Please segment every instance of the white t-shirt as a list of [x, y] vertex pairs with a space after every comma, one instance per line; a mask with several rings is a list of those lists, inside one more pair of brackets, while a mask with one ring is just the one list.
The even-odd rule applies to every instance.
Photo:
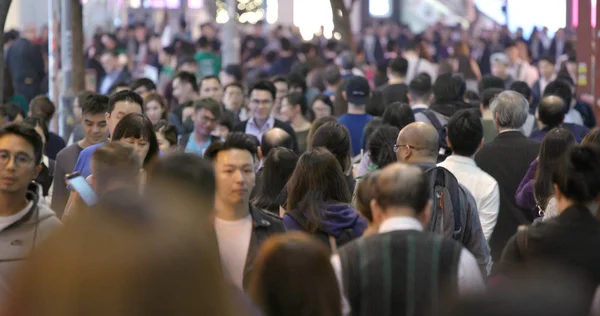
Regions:
[[250, 242], [252, 230], [252, 219], [250, 215], [240, 220], [234, 221], [225, 221], [215, 216], [215, 227], [221, 259], [225, 273], [236, 286], [243, 290], [243, 282], [244, 270]]
[[2, 231], [6, 228], [13, 224], [25, 216], [31, 208], [34, 202], [30, 201], [29, 202], [26, 207], [22, 210], [12, 215], [8, 216], [0, 216], [0, 231]]

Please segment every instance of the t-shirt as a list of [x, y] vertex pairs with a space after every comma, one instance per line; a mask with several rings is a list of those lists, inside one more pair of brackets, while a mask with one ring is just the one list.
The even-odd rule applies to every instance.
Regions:
[[350, 133], [352, 146], [352, 150], [353, 156], [359, 155], [362, 147], [361, 144], [364, 129], [366, 124], [374, 118], [368, 114], [344, 114], [338, 118], [338, 122], [343, 125], [347, 127]]
[[221, 68], [221, 62], [220, 57], [210, 52], [199, 52], [195, 54], [194, 58], [197, 62], [198, 68], [197, 78], [200, 79], [206, 76], [214, 75], [218, 75]]
[[185, 150], [186, 153], [192, 153], [196, 154], [200, 156], [204, 156], [204, 153], [206, 149], [210, 146], [212, 138], [210, 138], [202, 145], [198, 145], [194, 136], [192, 131], [192, 133], [189, 137]]
[[397, 101], [405, 103], [409, 102], [408, 101], [408, 88], [406, 84], [401, 83], [399, 84], [387, 84], [383, 86], [377, 90], [381, 91], [382, 96], [384, 105], [388, 105], [392, 103]]
[[243, 291], [243, 286], [244, 270], [248, 252], [253, 226], [251, 215], [249, 215], [241, 220], [233, 221], [228, 221], [215, 217], [215, 227], [220, 254], [225, 274], [229, 277], [230, 281]]
[[91, 175], [91, 158], [96, 149], [105, 144], [103, 143], [99, 143], [88, 147], [83, 150], [80, 154], [75, 165], [73, 172], [78, 172], [85, 178]]
[[15, 223], [26, 215], [33, 205], [33, 201], [29, 201], [29, 202], [26, 207], [17, 213], [14, 214], [9, 216], [0, 216], [0, 231], [1, 231]]
[[75, 166], [79, 156], [83, 149], [76, 143], [74, 143], [59, 152], [56, 159], [54, 173], [53, 172], [54, 179], [53, 184], [54, 184], [51, 207], [57, 214], [60, 218], [65, 207], [69, 196], [69, 192], [64, 179], [66, 174], [72, 172], [74, 167]]

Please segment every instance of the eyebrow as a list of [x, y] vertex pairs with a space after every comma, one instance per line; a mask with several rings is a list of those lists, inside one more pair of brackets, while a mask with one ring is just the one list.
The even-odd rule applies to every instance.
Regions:
[[24, 155], [30, 158], [33, 156], [28, 153], [23, 151], [18, 151], [14, 153], [7, 149], [0, 149], [0, 153], [10, 153], [16, 155]]
[[247, 167], [252, 168], [252, 164], [236, 165], [230, 164], [226, 164], [222, 166], [225, 168], [231, 168], [229, 167], [236, 168], [243, 168]]

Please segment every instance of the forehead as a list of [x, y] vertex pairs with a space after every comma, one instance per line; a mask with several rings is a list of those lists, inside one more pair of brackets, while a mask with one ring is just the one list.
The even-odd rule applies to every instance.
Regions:
[[214, 114], [212, 112], [205, 108], [201, 108], [195, 113], [198, 115], [213, 117], [214, 119]]
[[277, 89], [286, 89], [288, 88], [288, 84], [286, 82], [282, 81], [278, 81], [273, 84], [275, 85]]
[[246, 150], [238, 149], [230, 149], [228, 150], [220, 151], [215, 158], [214, 162], [217, 167], [232, 166], [238, 166], [253, 165], [254, 161], [254, 158], [250, 152]]
[[34, 156], [35, 149], [33, 145], [24, 138], [20, 136], [12, 134], [8, 134], [0, 137], [0, 150], [14, 152], [24, 152]]
[[226, 92], [242, 92], [242, 88], [241, 88], [237, 86], [231, 85], [226, 88]]
[[202, 81], [202, 85], [205, 86], [209, 86], [213, 87], [216, 86], [220, 86], [220, 85], [219, 81], [215, 78], [210, 78]]
[[83, 115], [84, 120], [93, 121], [105, 121], [106, 119], [104, 113], [90, 114], [89, 113]]
[[270, 92], [266, 90], [253, 90], [250, 96], [250, 97], [254, 99], [267, 100], [272, 100], [273, 98]]
[[113, 112], [135, 113], [141, 113], [141, 106], [138, 104], [134, 102], [126, 101], [119, 101], [115, 103], [115, 104]]

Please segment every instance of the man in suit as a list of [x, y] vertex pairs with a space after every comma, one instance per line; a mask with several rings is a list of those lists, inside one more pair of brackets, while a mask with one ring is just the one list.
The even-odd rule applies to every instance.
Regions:
[[492, 176], [498, 183], [500, 191], [500, 209], [496, 226], [489, 242], [494, 262], [497, 262], [507, 241], [516, 232], [518, 225], [530, 224], [532, 220], [531, 215], [517, 206], [515, 200], [515, 193], [531, 162], [537, 157], [539, 150], [539, 142], [527, 139], [520, 130], [526, 121], [529, 108], [527, 100], [519, 93], [512, 91], [504, 91], [495, 98], [490, 107], [493, 109], [494, 122], [499, 134], [492, 142], [485, 145], [475, 156], [476, 163], [482, 170]]
[[249, 107], [251, 118], [234, 126], [232, 132], [240, 132], [252, 135], [261, 140], [264, 133], [274, 128], [279, 128], [287, 132], [293, 139], [293, 150], [298, 153], [298, 143], [294, 132], [290, 125], [274, 118], [272, 112], [276, 95], [276, 88], [270, 81], [260, 81], [253, 85], [249, 91]]
[[102, 94], [108, 94], [113, 86], [120, 83], [125, 83], [129, 84], [130, 79], [131, 81], [131, 76], [127, 70], [119, 65], [118, 52], [114, 51], [105, 51], [101, 57], [101, 63], [106, 73], [106, 74], [100, 81], [100, 88], [99, 92]]
[[42, 92], [41, 86], [45, 75], [44, 63], [41, 50], [29, 40], [23, 37], [20, 37], [12, 41], [6, 52], [5, 59], [5, 65], [9, 70], [12, 77], [14, 88], [17, 94], [24, 96], [28, 102]]

